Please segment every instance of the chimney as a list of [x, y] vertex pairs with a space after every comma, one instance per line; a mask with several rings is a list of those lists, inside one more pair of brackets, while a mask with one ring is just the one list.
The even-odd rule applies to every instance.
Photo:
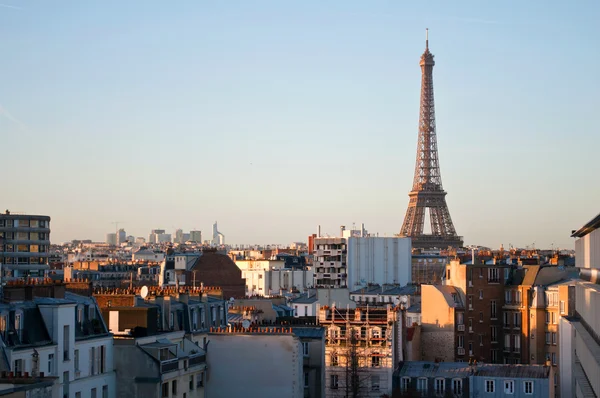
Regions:
[[343, 237], [344, 236], [345, 226], [343, 225], [341, 226], [340, 227], [340, 237]]
[[318, 230], [317, 237], [321, 237], [321, 227], [322, 226], [318, 225]]

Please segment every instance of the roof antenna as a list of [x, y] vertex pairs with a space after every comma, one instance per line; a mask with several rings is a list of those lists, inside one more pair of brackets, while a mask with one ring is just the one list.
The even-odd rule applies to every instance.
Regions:
[[426, 28], [426, 52], [428, 49], [428, 28]]

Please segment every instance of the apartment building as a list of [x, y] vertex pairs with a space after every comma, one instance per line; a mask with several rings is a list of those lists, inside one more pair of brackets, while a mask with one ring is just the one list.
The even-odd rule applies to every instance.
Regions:
[[[600, 213], [594, 218], [577, 230], [573, 231], [571, 236], [575, 238], [576, 266], [579, 270], [579, 277], [575, 282], [575, 306], [573, 316], [564, 316], [559, 319], [559, 341], [560, 394], [564, 397], [598, 397], [600, 393], [600, 331], [600, 275]], [[559, 298], [559, 311], [563, 310], [561, 306], [562, 298]]]
[[509, 365], [465, 363], [461, 362], [433, 362], [413, 361], [415, 362], [402, 362], [394, 374], [394, 391], [391, 398], [408, 396], [465, 398], [474, 397], [501, 397], [522, 398], [543, 397], [550, 398], [554, 397], [554, 390], [552, 384], [553, 372], [552, 367], [539, 365]]
[[9, 282], [4, 287], [4, 303], [0, 305], [0, 334], [3, 344], [2, 369], [17, 374], [30, 374], [34, 376], [54, 376], [59, 397], [79, 398], [84, 397], [111, 397], [115, 395], [116, 377], [113, 366], [113, 339], [107, 328], [93, 299], [66, 291], [68, 285], [46, 279], [32, 283], [24, 280]]
[[[421, 300], [422, 304], [423, 347], [429, 347], [443, 340], [445, 347], [452, 347], [452, 354], [445, 348], [443, 352], [436, 351], [436, 355], [424, 352], [424, 359], [465, 362], [471, 360], [489, 363], [502, 363], [502, 355], [501, 344], [503, 336], [502, 321], [502, 308], [504, 304], [504, 288], [509, 278], [511, 270], [509, 265], [494, 260], [472, 264], [463, 264], [454, 259], [446, 266], [444, 285], [422, 285]], [[454, 341], [448, 341], [451, 336]]]
[[358, 307], [354, 309], [344, 308], [338, 308], [334, 306], [324, 306], [319, 309], [319, 324], [326, 329], [325, 360], [325, 397], [345, 397], [350, 396], [373, 397], [380, 397], [384, 394], [391, 394], [392, 388], [392, 375], [396, 364], [402, 360], [402, 319], [399, 309], [391, 306], [373, 308], [369, 307]]
[[[276, 326], [271, 328], [211, 328], [209, 335], [210, 345], [208, 359], [208, 366], [210, 370], [207, 387], [210, 393], [211, 398], [222, 398], [251, 396], [269, 398], [289, 397], [294, 398], [303, 398], [310, 392], [310, 388], [305, 388], [307, 374], [304, 369], [304, 354], [305, 346], [297, 335], [288, 327]], [[310, 381], [310, 372], [308, 376]]]
[[8, 211], [0, 215], [0, 263], [2, 267], [1, 273], [3, 277], [44, 276], [44, 271], [49, 269], [48, 262], [50, 239], [50, 216], [13, 214]]

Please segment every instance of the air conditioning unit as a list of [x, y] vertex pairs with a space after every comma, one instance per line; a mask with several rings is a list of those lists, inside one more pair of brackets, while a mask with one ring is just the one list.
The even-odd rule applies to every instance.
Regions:
[[459, 331], [463, 331], [464, 333], [465, 329], [465, 325], [464, 324], [460, 324], [457, 326], [457, 330]]
[[460, 347], [457, 349], [458, 355], [464, 355], [465, 353], [465, 349]]

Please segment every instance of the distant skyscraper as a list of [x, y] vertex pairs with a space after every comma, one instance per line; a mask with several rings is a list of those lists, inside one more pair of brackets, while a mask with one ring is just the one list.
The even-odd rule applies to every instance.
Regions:
[[117, 245], [119, 245], [125, 242], [126, 240], [126, 233], [124, 229], [119, 229], [117, 235]]
[[153, 229], [155, 230], [151, 230], [151, 232], [149, 236], [148, 242], [152, 244], [153, 243], [158, 243], [158, 235], [166, 233], [165, 232], [165, 230], [161, 229]]
[[191, 242], [202, 243], [202, 235], [201, 231], [197, 230], [192, 230], [194, 231], [190, 231], [190, 237], [189, 239]]
[[174, 243], [178, 243], [180, 244], [184, 242], [183, 239], [183, 230], [181, 229], [177, 229], [175, 232]]
[[106, 235], [106, 243], [109, 245], [113, 245], [113, 246], [117, 245], [117, 234], [115, 233], [109, 233], [107, 234]]
[[171, 241], [171, 234], [162, 233], [157, 235], [157, 243], [170, 243]]
[[216, 220], [213, 226], [213, 238], [212, 245], [215, 246], [220, 246], [225, 244], [225, 238], [224, 234], [220, 233], [218, 230], [218, 226]]

